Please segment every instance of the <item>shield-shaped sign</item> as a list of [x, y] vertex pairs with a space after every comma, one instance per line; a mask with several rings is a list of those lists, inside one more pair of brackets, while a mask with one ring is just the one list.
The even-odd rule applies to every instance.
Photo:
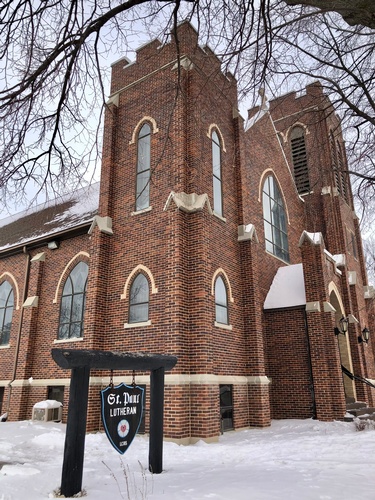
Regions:
[[144, 389], [138, 386], [128, 386], [123, 383], [117, 386], [109, 386], [101, 391], [101, 413], [103, 425], [107, 436], [112, 445], [121, 454], [123, 455], [132, 442], [141, 422], [143, 409]]

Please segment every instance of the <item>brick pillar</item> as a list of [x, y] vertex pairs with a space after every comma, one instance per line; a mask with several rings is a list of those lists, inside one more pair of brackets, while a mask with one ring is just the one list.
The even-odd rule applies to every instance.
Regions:
[[315, 396], [316, 414], [318, 419], [328, 421], [343, 418], [346, 408], [338, 344], [334, 334], [335, 317], [333, 312], [325, 312], [325, 303], [329, 303], [328, 282], [334, 271], [329, 269], [335, 265], [328, 261], [324, 252], [324, 243], [320, 233], [316, 233], [313, 237], [307, 233], [303, 233], [300, 243], [305, 281], [307, 321], [308, 333], [310, 343], [311, 363]]
[[204, 438], [207, 440], [217, 440], [217, 437], [220, 433], [220, 405], [219, 398], [220, 394], [218, 385], [204, 385], [192, 384], [190, 387], [190, 399], [191, 397], [190, 412], [191, 438], [194, 442], [194, 438]]
[[270, 425], [269, 379], [266, 377], [265, 368], [262, 316], [262, 306], [259, 295], [260, 288], [259, 283], [259, 271], [260, 267], [259, 258], [259, 245], [254, 226], [248, 226], [239, 226], [240, 256], [242, 267], [242, 296], [244, 315], [244, 325], [246, 344], [245, 348], [247, 353], [247, 372], [249, 379], [248, 396], [249, 394], [249, 425], [261, 427]]
[[[91, 236], [90, 257], [90, 269], [87, 286], [87, 298], [85, 316], [85, 329], [84, 333], [85, 343], [85, 348], [104, 350], [107, 336], [107, 323], [105, 319], [106, 315], [108, 295], [107, 291], [111, 281], [108, 276], [108, 271], [111, 248], [111, 240], [113, 208], [113, 192], [115, 188], [114, 177], [116, 166], [116, 156], [119, 96], [115, 95], [107, 105], [105, 114], [103, 144], [102, 153], [103, 151], [101, 174], [101, 180], [99, 206], [99, 216], [104, 219], [109, 219], [103, 225], [95, 221], [90, 231]], [[87, 430], [89, 431], [98, 428], [100, 417], [99, 392], [101, 387], [97, 384], [89, 387]], [[92, 370], [90, 374], [90, 379], [103, 376], [103, 372]]]
[[31, 418], [31, 414], [29, 411], [29, 403], [28, 398], [30, 391], [30, 386], [27, 380], [32, 376], [33, 358], [33, 350], [37, 328], [38, 318], [39, 297], [41, 291], [44, 265], [45, 257], [45, 253], [39, 253], [32, 258], [29, 263], [29, 275], [25, 302], [20, 306], [24, 308], [23, 315], [22, 328], [15, 380], [12, 385], [12, 393], [10, 414], [10, 419], [24, 419]]

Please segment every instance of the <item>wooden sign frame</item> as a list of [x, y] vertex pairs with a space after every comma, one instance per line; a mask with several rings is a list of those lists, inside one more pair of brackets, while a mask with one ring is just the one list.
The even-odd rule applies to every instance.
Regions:
[[163, 435], [164, 383], [164, 371], [171, 370], [176, 364], [178, 359], [174, 356], [160, 354], [119, 352], [94, 350], [62, 349], [53, 348], [51, 352], [53, 360], [62, 368], [71, 370], [71, 378], [68, 413], [61, 484], [61, 494], [69, 498], [81, 491], [82, 483], [88, 400], [90, 370], [127, 370], [150, 371], [150, 420], [149, 453], [149, 471], [156, 474], [162, 473]]

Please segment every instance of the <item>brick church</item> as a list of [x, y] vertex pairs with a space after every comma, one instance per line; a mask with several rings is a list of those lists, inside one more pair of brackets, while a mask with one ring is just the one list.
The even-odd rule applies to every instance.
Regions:
[[[33, 404], [50, 398], [62, 401], [66, 420], [71, 372], [58, 368], [51, 356], [52, 347], [169, 354], [179, 358], [176, 367], [165, 375], [165, 437], [181, 443], [216, 439], [223, 431], [270, 425], [271, 419], [297, 418], [344, 419], [347, 402], [360, 401], [375, 405], [375, 390], [362, 382], [375, 380], [374, 352], [375, 334], [373, 287], [368, 284], [358, 220], [355, 214], [340, 123], [319, 82], [312, 83], [301, 93], [293, 92], [269, 102], [263, 94], [262, 103], [244, 119], [238, 112], [236, 79], [230, 74], [222, 72], [219, 58], [207, 47], [199, 46], [196, 30], [187, 22], [178, 26], [178, 43], [154, 40], [138, 49], [134, 63], [124, 58], [113, 64], [111, 91], [105, 118], [101, 182], [48, 205], [0, 220], [0, 414], [8, 412], [8, 420], [31, 419]], [[89, 393], [88, 430], [100, 429], [100, 390], [109, 384], [110, 372], [91, 371]], [[147, 433], [149, 410], [149, 374], [135, 373], [136, 383], [146, 388], [145, 428]], [[113, 372], [114, 383], [131, 383], [132, 373]]]

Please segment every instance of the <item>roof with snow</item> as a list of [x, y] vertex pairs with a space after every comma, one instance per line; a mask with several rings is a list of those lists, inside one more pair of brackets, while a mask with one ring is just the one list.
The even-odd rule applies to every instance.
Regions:
[[39, 242], [66, 232], [81, 228], [91, 223], [98, 211], [99, 191], [99, 183], [96, 183], [80, 189], [71, 194], [63, 196], [25, 211], [19, 213], [0, 220], [0, 252], [4, 252], [25, 245], [35, 244]]
[[306, 305], [306, 299], [305, 288], [302, 263], [279, 268], [274, 278], [264, 304], [264, 309], [273, 309], [293, 307]]

